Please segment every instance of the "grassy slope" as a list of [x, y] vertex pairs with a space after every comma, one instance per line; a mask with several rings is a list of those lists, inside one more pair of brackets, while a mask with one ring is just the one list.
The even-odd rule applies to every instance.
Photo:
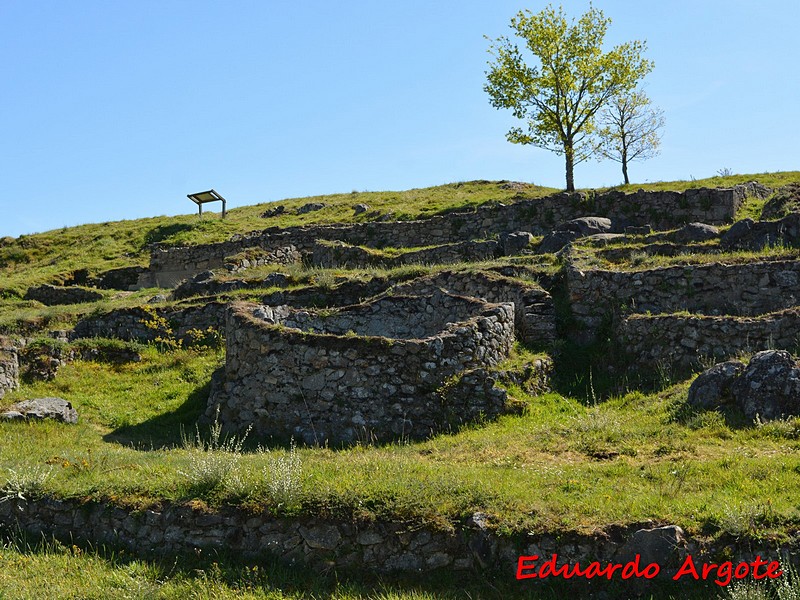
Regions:
[[[10, 471], [49, 469], [45, 491], [69, 497], [92, 497], [142, 505], [162, 497], [179, 501], [200, 497], [211, 504], [232, 502], [282, 512], [314, 511], [405, 518], [446, 526], [478, 510], [489, 513], [498, 527], [512, 529], [592, 531], [612, 523], [677, 522], [696, 535], [730, 534], [752, 538], [784, 534], [800, 525], [800, 422], [793, 420], [755, 427], [716, 414], [688, 414], [683, 407], [687, 382], [679, 382], [657, 394], [632, 393], [597, 405], [556, 393], [532, 399], [517, 389], [512, 394], [530, 402], [527, 414], [418, 444], [354, 448], [347, 451], [302, 448], [303, 482], [289, 506], [277, 507], [261, 476], [265, 468], [288, 453], [280, 448], [260, 453], [251, 448], [235, 461], [242, 477], [200, 490], [187, 478], [199, 454], [180, 445], [181, 429], [190, 430], [204, 404], [211, 371], [224, 360], [217, 350], [160, 353], [150, 348], [141, 363], [116, 367], [80, 361], [65, 366], [53, 382], [28, 384], [3, 399], [0, 404], [41, 395], [61, 395], [75, 402], [83, 418], [78, 426], [0, 424], [0, 483]], [[382, 212], [395, 211], [397, 216], [419, 216], [494, 200], [511, 201], [517, 192], [493, 183], [475, 182], [400, 193], [348, 194], [279, 202], [290, 208], [318, 200], [333, 205], [321, 211], [266, 220], [258, 216], [268, 205], [234, 209], [225, 221], [187, 216], [90, 225], [0, 241], [0, 320], [9, 324], [25, 313], [46, 313], [70, 323], [77, 307], [44, 308], [17, 300], [26, 287], [82, 267], [92, 271], [147, 262], [147, 242], [198, 243], [223, 239], [232, 233], [278, 225], [352, 220], [352, 205], [363, 202]], [[50, 567], [51, 561], [80, 565], [65, 568], [97, 573], [95, 583], [123, 576], [130, 567], [87, 559], [9, 548], [0, 550], [0, 565]], [[702, 184], [726, 185], [754, 179], [771, 186], [800, 180], [798, 172], [630, 187], [682, 189]], [[225, 588], [247, 578], [240, 575], [224, 582], [210, 579], [214, 594], [234, 594]], [[104, 305], [136, 305], [154, 292], [108, 300]], [[157, 597], [178, 597], [182, 593], [163, 586]], [[184, 591], [182, 578], [158, 578]], [[259, 593], [252, 597], [295, 597]]]

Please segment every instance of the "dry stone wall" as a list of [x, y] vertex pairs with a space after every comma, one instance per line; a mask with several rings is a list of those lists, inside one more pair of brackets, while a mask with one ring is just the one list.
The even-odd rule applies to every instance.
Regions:
[[[180, 307], [136, 307], [113, 310], [105, 314], [90, 316], [79, 321], [70, 335], [71, 339], [98, 337], [118, 338], [129, 341], [151, 342], [160, 336], [171, 335], [178, 339], [186, 339], [188, 330], [195, 329], [203, 331], [211, 328], [218, 331], [223, 329], [225, 320], [225, 303], [211, 302], [200, 306]], [[154, 317], [166, 320], [166, 325], [171, 331], [155, 323]]]
[[431, 248], [404, 252], [394, 256], [388, 256], [382, 253], [336, 241], [319, 241], [315, 244], [312, 259], [314, 266], [330, 268], [365, 268], [377, 266], [388, 268], [411, 264], [447, 264], [490, 260], [501, 255], [502, 247], [497, 241], [488, 240], [486, 241], [468, 241], [442, 245]]
[[800, 308], [793, 308], [757, 317], [664, 315], [660, 316], [631, 315], [620, 323], [616, 336], [634, 360], [642, 366], [653, 368], [657, 365], [670, 367], [679, 372], [707, 365], [711, 362], [724, 360], [743, 352], [749, 353], [769, 349], [778, 349], [796, 351], [800, 344]]
[[69, 286], [63, 287], [45, 284], [33, 287], [28, 289], [24, 297], [25, 300], [36, 300], [48, 306], [93, 302], [103, 299], [103, 294], [98, 291], [78, 286]]
[[651, 225], [656, 228], [667, 229], [697, 221], [713, 224], [731, 223], [744, 198], [754, 190], [743, 185], [727, 189], [692, 189], [681, 192], [658, 191], [627, 194], [616, 192], [601, 194], [559, 194], [541, 199], [523, 200], [510, 205], [485, 206], [469, 213], [454, 213], [417, 221], [375, 222], [341, 225], [301, 226], [282, 229], [275, 227], [245, 235], [238, 235], [225, 242], [198, 246], [171, 248], [156, 247], [152, 252], [149, 272], [140, 276], [139, 287], [174, 287], [182, 280], [202, 271], [222, 267], [226, 258], [249, 248], [260, 248], [268, 252], [292, 245], [300, 252], [313, 252], [316, 240], [343, 241], [353, 246], [382, 247], [405, 247], [438, 246], [459, 242], [489, 238], [518, 231], [546, 234], [557, 224], [582, 216], [602, 215], [630, 225]]
[[686, 311], [697, 313], [750, 316], [767, 313], [800, 304], [800, 261], [780, 260], [737, 264], [713, 263], [705, 265], [674, 266], [641, 271], [580, 270], [574, 267], [566, 270], [567, 286], [572, 313], [576, 320], [590, 329], [597, 328], [610, 314], [629, 313], [664, 313]]
[[451, 271], [447, 270], [428, 277], [421, 278], [395, 286], [392, 292], [400, 294], [429, 295], [440, 289], [453, 294], [477, 298], [494, 303], [512, 302], [515, 307], [515, 324], [517, 338], [526, 344], [542, 346], [552, 343], [556, 336], [556, 324], [554, 304], [551, 295], [534, 283], [526, 283], [488, 271]]
[[[735, 539], [723, 538], [713, 543], [684, 536], [678, 527], [642, 529], [616, 527], [609, 531], [590, 534], [562, 532], [557, 535], [526, 533], [502, 535], [488, 528], [485, 515], [476, 513], [447, 532], [409, 522], [371, 521], [367, 522], [317, 518], [278, 518], [262, 512], [254, 513], [226, 508], [213, 512], [183, 505], [167, 505], [153, 509], [130, 511], [98, 503], [44, 498], [34, 501], [15, 499], [0, 503], [0, 523], [13, 531], [24, 531], [37, 537], [54, 535], [66, 542], [85, 541], [125, 548], [139, 555], [160, 556], [222, 550], [248, 558], [272, 556], [287, 564], [329, 569], [384, 573], [418, 573], [446, 569], [450, 571], [484, 571], [506, 579], [515, 576], [519, 555], [549, 557], [557, 552], [560, 564], [586, 564], [591, 561], [620, 562], [630, 560], [631, 553], [648, 551], [648, 560], [658, 561], [667, 577], [674, 572], [678, 560], [691, 553], [697, 563], [710, 560], [752, 561], [757, 555], [768, 560], [795, 561], [800, 545], [797, 535], [780, 541], [770, 540], [755, 543], [746, 538]], [[666, 554], [654, 553], [652, 541], [670, 531], [677, 532], [683, 547], [676, 554], [674, 545], [670, 545]], [[696, 580], [686, 578], [695, 588]]]
[[19, 367], [18, 352], [16, 348], [4, 339], [0, 338], [0, 399], [8, 392], [17, 389], [19, 385]]
[[283, 439], [292, 437], [308, 444], [348, 444], [361, 440], [382, 442], [400, 439], [420, 439], [483, 415], [491, 418], [504, 410], [505, 392], [494, 387], [489, 373], [475, 374], [475, 393], [460, 395], [456, 403], [444, 404], [437, 390], [450, 379], [498, 363], [507, 357], [514, 341], [514, 305], [509, 303], [495, 305], [439, 292], [430, 297], [394, 296], [328, 313], [238, 304], [229, 309], [226, 331], [226, 362], [223, 376], [215, 379], [206, 416], [212, 419], [218, 412], [220, 422], [232, 430], [244, 430], [252, 424], [255, 435]]

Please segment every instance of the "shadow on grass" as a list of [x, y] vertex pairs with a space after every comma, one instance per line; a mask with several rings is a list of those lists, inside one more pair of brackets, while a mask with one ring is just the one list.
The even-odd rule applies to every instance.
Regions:
[[210, 391], [210, 381], [201, 386], [197, 387], [176, 410], [158, 415], [139, 424], [120, 427], [102, 437], [105, 441], [130, 446], [136, 449], [159, 449], [172, 447], [181, 444], [181, 434], [193, 435], [197, 421], [205, 409]]

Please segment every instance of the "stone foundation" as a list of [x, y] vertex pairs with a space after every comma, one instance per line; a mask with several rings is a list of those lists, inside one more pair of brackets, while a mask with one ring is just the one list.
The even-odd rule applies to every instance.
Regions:
[[566, 279], [572, 313], [576, 320], [590, 329], [595, 329], [612, 314], [638, 313], [664, 313], [684, 311], [707, 314], [753, 316], [791, 307], [800, 304], [800, 261], [779, 260], [736, 264], [717, 263], [668, 267], [639, 271], [582, 270], [573, 267], [566, 270]]
[[796, 350], [800, 344], [800, 308], [793, 308], [753, 318], [747, 318], [731, 316], [668, 315], [656, 316], [632, 315], [621, 322], [617, 331], [618, 340], [627, 350], [631, 358], [642, 365], [670, 367], [679, 372], [683, 372], [727, 359], [744, 352], [749, 353], [769, 349]]
[[220, 422], [230, 429], [241, 431], [252, 425], [256, 437], [295, 438], [307, 444], [348, 444], [360, 441], [385, 442], [402, 439], [421, 439], [481, 416], [492, 418], [504, 410], [505, 392], [495, 389], [489, 373], [473, 373], [475, 394], [464, 393], [446, 403], [438, 391], [445, 383], [458, 380], [467, 372], [498, 364], [508, 355], [514, 341], [514, 304], [495, 305], [439, 292], [429, 297], [389, 296], [371, 303], [348, 307], [328, 313], [237, 304], [229, 309], [226, 330], [226, 362], [223, 379], [215, 379], [206, 416], [212, 419], [218, 411]]

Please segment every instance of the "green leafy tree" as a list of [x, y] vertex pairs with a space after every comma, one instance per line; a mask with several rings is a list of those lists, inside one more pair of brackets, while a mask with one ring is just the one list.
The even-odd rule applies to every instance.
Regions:
[[[598, 147], [593, 138], [596, 114], [615, 96], [633, 90], [640, 80], [653, 69], [654, 63], [641, 57], [646, 45], [641, 41], [634, 41], [616, 46], [604, 53], [602, 47], [610, 20], [591, 6], [576, 22], [568, 23], [562, 7], [555, 9], [550, 5], [538, 14], [522, 11], [512, 18], [510, 26], [518, 38], [524, 41], [524, 50], [508, 37], [502, 36], [493, 40], [489, 50], [493, 57], [484, 90], [488, 93], [494, 107], [512, 110], [514, 116], [527, 122], [525, 128], [512, 128], [506, 135], [511, 143], [530, 144], [553, 151], [565, 157], [566, 187], [568, 191], [574, 191], [574, 165], [592, 156]], [[536, 62], [530, 63], [531, 55]]]
[[607, 107], [602, 111], [598, 119], [600, 127], [598, 151], [601, 156], [621, 163], [624, 183], [629, 185], [628, 166], [629, 162], [651, 158], [659, 153], [660, 131], [664, 126], [665, 122], [663, 111], [652, 106], [651, 101], [642, 91], [615, 96]]

